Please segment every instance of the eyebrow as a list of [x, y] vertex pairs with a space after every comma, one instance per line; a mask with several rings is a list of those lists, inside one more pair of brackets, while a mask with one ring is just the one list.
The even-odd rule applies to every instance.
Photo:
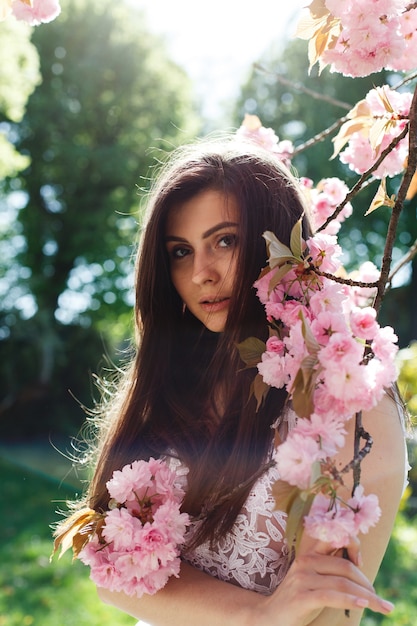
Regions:
[[[238, 223], [226, 221], [218, 224], [212, 227], [206, 231], [202, 234], [202, 239], [206, 239], [216, 232], [225, 228], [232, 227], [237, 227]], [[187, 242], [187, 239], [177, 236], [167, 236], [165, 239], [166, 242], [173, 241]]]

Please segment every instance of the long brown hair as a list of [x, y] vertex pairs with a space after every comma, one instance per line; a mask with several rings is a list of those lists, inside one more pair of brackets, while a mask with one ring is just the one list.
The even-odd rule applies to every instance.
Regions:
[[[267, 339], [267, 328], [264, 311], [252, 286], [266, 262], [266, 249], [262, 234], [267, 230], [272, 230], [283, 243], [289, 244], [291, 229], [303, 214], [304, 208], [293, 179], [274, 156], [260, 149], [230, 139], [198, 144], [180, 150], [173, 156], [156, 181], [150, 198], [136, 269], [136, 324], [139, 340], [135, 358], [121, 383], [119, 398], [106, 418], [96, 470], [89, 491], [89, 505], [96, 509], [105, 508], [108, 500], [105, 484], [115, 469], [135, 459], [170, 453], [177, 455], [189, 468], [187, 494], [182, 508], [194, 516], [203, 515], [205, 520], [196, 542], [219, 536], [230, 530], [257, 476], [265, 465], [272, 440], [272, 425], [282, 413], [286, 397], [284, 390], [271, 390], [259, 411], [249, 391], [255, 372], [244, 369], [236, 345], [249, 336]], [[235, 196], [239, 210], [237, 273], [225, 330], [220, 335], [210, 332], [190, 314], [183, 314], [182, 303], [172, 284], [168, 257], [164, 240], [167, 215], [175, 207], [207, 188]], [[224, 401], [221, 410], [216, 400], [220, 392]], [[304, 216], [304, 235], [309, 233], [308, 222]]]

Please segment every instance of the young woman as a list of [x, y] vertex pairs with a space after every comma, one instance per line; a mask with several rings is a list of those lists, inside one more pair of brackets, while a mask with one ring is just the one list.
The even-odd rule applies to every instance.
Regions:
[[[271, 487], [279, 475], [269, 462], [275, 445], [284, 439], [295, 418], [284, 391], [272, 388], [260, 410], [249, 390], [255, 373], [244, 368], [236, 344], [251, 336], [267, 340], [266, 316], [252, 285], [267, 262], [263, 232], [272, 231], [287, 246], [292, 228], [305, 211], [294, 181], [272, 154], [232, 139], [202, 144], [177, 152], [160, 175], [151, 195], [138, 258], [136, 280], [136, 325], [139, 338], [136, 356], [120, 385], [118, 396], [106, 413], [95, 472], [88, 494], [89, 505], [97, 510], [108, 508], [106, 484], [113, 471], [134, 460], [163, 456], [178, 473], [186, 489], [183, 508], [194, 520], [186, 538], [179, 579], [172, 578], [159, 593], [139, 599], [99, 589], [101, 599], [154, 626], [236, 625], [283, 626], [358, 624], [364, 607], [386, 614], [394, 607], [377, 596], [372, 586], [389, 538], [404, 484], [404, 436], [396, 403], [387, 396], [372, 413], [364, 416], [364, 425], [372, 434], [375, 446], [362, 465], [362, 483], [367, 491], [378, 494], [383, 518], [370, 533], [347, 547], [349, 560], [326, 545], [304, 538], [296, 558], [289, 554], [285, 538], [285, 514], [274, 509]], [[339, 458], [342, 466], [352, 458], [352, 431]], [[304, 237], [309, 235], [309, 223], [303, 218]]]

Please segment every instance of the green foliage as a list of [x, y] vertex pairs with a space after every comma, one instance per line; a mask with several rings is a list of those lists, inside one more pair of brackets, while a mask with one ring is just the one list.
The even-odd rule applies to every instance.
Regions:
[[[53, 626], [64, 624], [68, 626], [106, 626], [135, 624], [135, 620], [104, 604], [98, 600], [94, 586], [88, 578], [88, 569], [78, 562], [72, 563], [70, 555], [48, 562], [53, 547], [49, 525], [57, 521], [56, 508], [65, 509], [64, 500], [75, 497], [73, 490], [56, 479], [41, 476], [28, 469], [19, 468], [0, 458], [0, 471], [3, 478], [3, 513], [0, 520], [0, 533], [3, 540], [0, 547], [0, 626]], [[417, 601], [417, 574], [415, 569], [417, 533], [414, 523], [409, 521], [403, 514], [399, 514], [391, 541], [375, 585], [378, 593], [396, 604], [395, 612], [387, 618], [367, 611], [362, 621], [362, 626], [411, 626], [414, 622], [415, 608]], [[41, 459], [45, 463], [45, 453]]]
[[12, 128], [17, 148], [30, 159], [30, 166], [18, 179], [10, 180], [4, 212], [16, 215], [8, 224], [4, 239], [0, 239], [0, 268], [5, 266], [5, 288], [0, 305], [0, 362], [2, 430], [9, 434], [44, 432], [51, 427], [68, 431], [71, 402], [73, 409], [73, 433], [84, 418], [68, 391], [91, 407], [91, 372], [96, 372], [103, 353], [110, 352], [110, 361], [117, 361], [120, 344], [131, 332], [132, 304], [132, 260], [140, 219], [138, 186], [147, 190], [149, 173], [159, 156], [195, 134], [197, 125], [189, 80], [183, 71], [169, 59], [162, 40], [149, 32], [143, 16], [134, 3], [93, 0], [67, 0], [58, 19], [33, 31], [33, 41], [41, 61], [42, 83], [30, 98], [24, 119]]
[[397, 356], [397, 361], [400, 372], [399, 375], [398, 384], [403, 398], [412, 417], [417, 419], [417, 341], [413, 341], [407, 348], [400, 350]]
[[414, 524], [407, 519], [401, 512], [397, 517], [396, 524], [378, 576], [375, 583], [375, 587], [379, 595], [395, 603], [395, 611], [388, 616], [372, 613], [367, 610], [361, 622], [361, 626], [412, 626], [415, 622], [415, 608], [417, 604], [417, 572], [415, 566], [417, 555], [416, 547], [417, 543], [417, 530]]
[[54, 511], [59, 507], [64, 508], [63, 501], [75, 497], [70, 488], [60, 486], [58, 481], [46, 480], [27, 470], [17, 468], [4, 460], [0, 460], [0, 469], [2, 477], [3, 511], [0, 522], [0, 533], [2, 537], [0, 552], [0, 626], [53, 626], [64, 624], [68, 626], [106, 626], [135, 624], [135, 620], [100, 602], [93, 584], [88, 578], [88, 569], [78, 561], [73, 564], [70, 558], [49, 562], [52, 546], [50, 525], [59, 519]]
[[28, 98], [40, 81], [39, 60], [36, 49], [30, 41], [31, 28], [25, 24], [14, 20], [7, 20], [1, 24], [0, 33], [0, 49], [7, 52], [0, 65], [0, 120], [3, 124], [0, 133], [0, 180], [8, 176], [14, 176], [29, 165], [29, 160], [27, 156], [19, 154], [8, 137], [9, 122], [19, 122], [23, 116]]

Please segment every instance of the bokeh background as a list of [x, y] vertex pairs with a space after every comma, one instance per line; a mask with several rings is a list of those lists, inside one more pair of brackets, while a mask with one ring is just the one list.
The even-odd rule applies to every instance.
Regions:
[[[133, 624], [134, 620], [100, 603], [85, 568], [66, 557], [50, 564], [51, 526], [58, 518], [56, 511], [81, 492], [88, 471], [77, 463], [88, 417], [99, 399], [96, 378], [109, 376], [130, 357], [132, 329], [132, 260], [138, 239], [144, 202], [156, 165], [169, 150], [200, 135], [239, 128], [245, 113], [255, 114], [282, 139], [290, 139], [298, 146], [339, 119], [375, 85], [398, 82], [399, 77], [383, 73], [353, 80], [328, 72], [308, 74], [306, 43], [292, 37], [303, 2], [257, 1], [255, 10], [233, 1], [216, 0], [204, 5], [191, 1], [142, 0], [62, 0], [62, 13], [55, 21], [33, 29], [11, 18], [0, 24], [0, 461], [3, 510], [0, 523], [0, 626], [97, 626]], [[377, 581], [378, 590], [398, 606], [391, 617], [365, 615], [363, 624], [414, 625], [417, 602], [416, 478], [413, 468], [390, 546]], [[417, 263], [414, 257], [403, 266], [383, 304], [380, 322], [394, 326], [399, 338], [400, 385], [412, 415], [417, 413]], [[389, 211], [388, 207], [363, 217], [376, 188], [371, 186], [354, 200], [354, 214], [343, 226], [339, 237], [349, 271], [368, 259], [380, 263]], [[332, 142], [328, 139], [299, 154], [294, 164], [299, 174], [317, 182], [323, 177], [340, 176], [351, 186], [356, 177], [336, 160], [330, 160]], [[395, 265], [417, 240], [416, 198], [405, 204], [394, 250]], [[409, 441], [410, 461], [415, 466], [414, 432], [411, 426]], [[308, 97], [300, 85], [326, 98]]]

